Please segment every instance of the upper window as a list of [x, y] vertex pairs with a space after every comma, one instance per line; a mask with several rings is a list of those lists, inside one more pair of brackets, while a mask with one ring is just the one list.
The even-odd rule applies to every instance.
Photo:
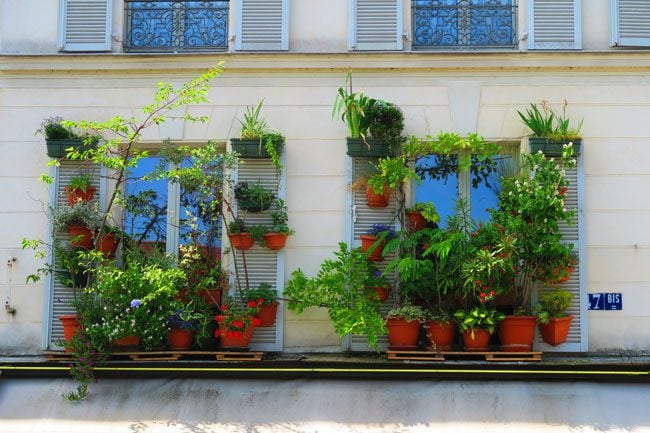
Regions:
[[125, 0], [126, 18], [126, 26], [125, 49], [129, 51], [168, 51], [225, 50], [228, 46], [228, 29], [229, 1], [141, 1]]
[[482, 48], [514, 48], [517, 43], [517, 9], [516, 0], [414, 0], [412, 4], [413, 22], [413, 49], [459, 49]]

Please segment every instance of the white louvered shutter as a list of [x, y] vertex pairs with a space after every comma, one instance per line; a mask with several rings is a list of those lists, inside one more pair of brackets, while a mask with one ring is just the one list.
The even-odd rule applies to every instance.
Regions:
[[[49, 309], [51, 313], [49, 323], [48, 336], [49, 334], [48, 348], [52, 350], [64, 350], [55, 343], [64, 340], [63, 331], [63, 327], [58, 317], [62, 315], [75, 314], [75, 310], [72, 305], [74, 298], [74, 289], [61, 284], [53, 274], [51, 280], [51, 293]], [[80, 161], [66, 160], [61, 160], [60, 165], [56, 170], [54, 188], [55, 199], [52, 205], [57, 207], [68, 206], [66, 195], [64, 188], [69, 182], [71, 178], [78, 175], [82, 164]], [[97, 165], [90, 166], [83, 164], [83, 172], [91, 174], [91, 186], [96, 187], [94, 201], [99, 200], [100, 195], [100, 167]], [[57, 232], [54, 235], [58, 241], [64, 242], [68, 242], [69, 238], [67, 232]], [[55, 260], [53, 260], [54, 267], [57, 268]]]
[[403, 14], [402, 0], [350, 0], [350, 48], [356, 50], [402, 50]]
[[238, 0], [237, 5], [237, 10], [236, 50], [260, 50], [288, 50], [288, 24], [289, 0]]
[[[243, 290], [245, 290], [244, 261], [244, 255], [248, 272], [249, 289], [257, 289], [260, 283], [268, 283], [275, 287], [281, 297], [284, 286], [284, 250], [274, 251], [256, 244], [252, 248], [242, 252], [236, 251], [236, 266]], [[269, 159], [260, 159], [242, 158], [238, 168], [237, 177], [238, 182], [260, 183], [266, 188], [276, 192], [276, 196], [282, 198], [281, 183], [277, 176], [276, 168]], [[283, 301], [279, 301], [276, 324], [271, 327], [256, 327], [251, 341], [251, 349], [265, 351], [282, 351], [282, 345]], [[273, 205], [271, 209], [258, 213], [249, 212], [238, 214], [239, 217], [243, 217], [247, 225], [261, 225], [272, 226], [271, 214], [273, 210]], [[231, 288], [235, 282], [231, 277]], [[234, 266], [231, 266], [231, 272], [235, 270]], [[236, 200], [233, 204], [236, 206]]]
[[[577, 209], [578, 211], [573, 225], [569, 226], [565, 223], [560, 224], [563, 242], [574, 244], [574, 252], [578, 258], [577, 264], [566, 283], [552, 285], [570, 291], [574, 296], [568, 313], [574, 317], [571, 324], [567, 341], [559, 346], [553, 346], [543, 343], [541, 338], [538, 334], [538, 349], [545, 352], [574, 352], [587, 351], [586, 295], [584, 261], [584, 252], [581, 248], [580, 235], [582, 231], [582, 221], [583, 209], [580, 193], [583, 182], [581, 176], [582, 171], [577, 168], [565, 172], [569, 184], [565, 198], [565, 208], [570, 209]], [[550, 290], [550, 287], [539, 287], [540, 290]]]
[[111, 44], [112, 0], [62, 0], [61, 19], [61, 45], [64, 51], [111, 51]]
[[550, 50], [566, 50], [581, 49], [581, 0], [531, 0], [528, 11], [529, 17], [529, 49]]
[[[397, 205], [394, 194], [391, 194], [391, 198], [388, 206], [384, 208], [372, 208], [367, 206], [365, 190], [360, 190], [352, 192], [352, 210], [351, 229], [352, 238], [349, 243], [353, 247], [358, 247], [361, 245], [360, 236], [366, 234], [371, 229], [373, 224], [388, 224], [393, 222], [396, 213]], [[349, 339], [349, 349], [355, 351], [374, 351], [374, 348], [369, 347], [365, 336], [361, 335], [351, 335]], [[373, 158], [353, 157], [353, 166], [352, 170], [353, 179], [359, 173], [363, 173], [367, 172], [370, 161], [375, 162], [378, 160]], [[393, 296], [393, 292], [391, 291], [388, 298], [383, 304], [380, 311], [384, 313], [392, 308]], [[381, 351], [387, 350], [387, 338], [385, 335], [378, 338], [378, 346]], [[381, 262], [372, 263], [378, 268], [383, 271], [386, 267], [388, 262], [393, 256], [391, 255]], [[394, 287], [395, 280], [390, 283]]]
[[650, 46], [650, 2], [646, 0], [612, 0], [612, 46]]

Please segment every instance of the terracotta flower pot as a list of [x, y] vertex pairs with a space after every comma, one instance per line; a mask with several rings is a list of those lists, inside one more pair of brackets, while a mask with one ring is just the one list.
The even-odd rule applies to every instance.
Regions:
[[89, 202], [93, 199], [96, 188], [89, 186], [87, 187], [85, 192], [79, 188], [73, 188], [69, 186], [65, 187], [68, 205], [73, 206], [77, 202]]
[[253, 334], [254, 326], [250, 325], [242, 332], [238, 331], [234, 332], [222, 332], [219, 336], [221, 347], [227, 349], [248, 349], [250, 344], [251, 339]]
[[198, 296], [202, 298], [208, 305], [219, 305], [221, 302], [222, 288], [215, 288], [213, 289], [202, 289], [198, 291]]
[[92, 248], [92, 234], [91, 230], [87, 227], [77, 226], [72, 226], [68, 228], [68, 233], [70, 237], [70, 246], [74, 248], [82, 248], [88, 250]]
[[408, 213], [409, 225], [409, 230], [412, 232], [416, 232], [426, 227], [427, 222], [426, 220], [419, 211], [411, 211]]
[[501, 344], [501, 351], [508, 352], [527, 352], [531, 350], [535, 332], [536, 322], [537, 320], [535, 316], [520, 316], [508, 315], [499, 323], [499, 337]]
[[[362, 251], [367, 252], [377, 240], [377, 236], [367, 235], [360, 235], [361, 243]], [[368, 255], [368, 260], [375, 262], [379, 262], [383, 261], [383, 255], [382, 257], [383, 247], [383, 241]]]
[[228, 235], [231, 244], [233, 248], [240, 250], [245, 250], [249, 249], [254, 245], [254, 241], [250, 234], [246, 232], [242, 233]]
[[385, 187], [384, 192], [379, 194], [375, 193], [369, 186], [366, 187], [366, 191], [367, 207], [387, 207], [389, 202], [391, 190], [387, 187]]
[[287, 238], [289, 236], [284, 233], [265, 233], [263, 237], [266, 247], [272, 250], [279, 250], [283, 248], [286, 244]]
[[370, 293], [369, 294], [369, 298], [371, 298], [380, 301], [378, 302], [383, 302], [387, 300], [389, 295], [389, 292], [387, 287], [371, 287], [373, 288], [369, 288]]
[[443, 323], [433, 320], [427, 320], [426, 325], [427, 335], [430, 345], [436, 349], [441, 350], [449, 350], [452, 346], [455, 334], [456, 326], [454, 322]]
[[170, 349], [175, 350], [185, 350], [189, 349], [192, 343], [194, 332], [193, 330], [185, 329], [179, 329], [175, 328], [170, 330], [168, 334], [168, 341]]
[[101, 252], [102, 252], [105, 258], [113, 258], [117, 250], [117, 246], [118, 246], [116, 237], [114, 233], [105, 233], [102, 237], [97, 239], [96, 245], [96, 249]]
[[259, 319], [261, 323], [257, 326], [264, 327], [269, 327], [274, 325], [276, 321], [277, 312], [278, 306], [278, 302], [274, 302], [269, 305], [263, 305], [258, 312], [255, 317]]
[[[74, 336], [79, 332], [81, 328], [78, 319], [78, 315], [62, 315], [58, 317], [61, 322], [63, 326], [64, 338], [66, 342], [71, 341]], [[68, 352], [72, 351], [66, 346], [65, 351]]]
[[554, 346], [556, 346], [565, 342], [567, 338], [573, 316], [567, 316], [560, 318], [550, 318], [548, 324], [539, 324], [540, 329], [543, 341]]
[[409, 321], [399, 318], [387, 318], [388, 338], [388, 348], [395, 350], [412, 350], [417, 348], [419, 337], [420, 322], [416, 321]]
[[478, 328], [473, 330], [465, 330], [462, 335], [464, 346], [464, 351], [487, 351], [489, 346], [490, 336], [491, 334], [485, 329]]
[[129, 336], [123, 337], [112, 342], [112, 346], [117, 350], [124, 350], [138, 347], [140, 343], [140, 337], [138, 336], [133, 335]]

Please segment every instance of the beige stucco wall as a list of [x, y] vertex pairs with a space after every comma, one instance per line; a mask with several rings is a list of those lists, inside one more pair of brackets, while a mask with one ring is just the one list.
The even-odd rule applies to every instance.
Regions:
[[[138, 108], [150, 101], [156, 81], [182, 82], [226, 57], [226, 72], [214, 82], [209, 104], [191, 110], [211, 117], [207, 124], [186, 125], [182, 132], [185, 140], [225, 139], [236, 134], [236, 118], [246, 107], [264, 98], [264, 113], [271, 125], [286, 134], [287, 205], [296, 235], [290, 238], [286, 250], [285, 275], [299, 267], [313, 274], [322, 260], [330, 255], [345, 236], [346, 161], [344, 124], [331, 119], [331, 105], [349, 67], [353, 67], [355, 87], [372, 96], [396, 102], [405, 112], [407, 133], [416, 135], [454, 129], [449, 103], [449, 88], [466, 85], [479, 87], [477, 131], [488, 138], [517, 138], [525, 134], [515, 111], [544, 98], [557, 106], [567, 98], [571, 119], [584, 118], [584, 147], [587, 292], [623, 292], [624, 311], [589, 313], [589, 350], [650, 350], [650, 314], [646, 306], [650, 301], [650, 231], [647, 227], [650, 211], [645, 192], [650, 186], [650, 172], [645, 163], [650, 157], [650, 106], [650, 54], [633, 52], [622, 54], [400, 54], [318, 55], [130, 56], [4, 57], [0, 65], [0, 234], [0, 297], [18, 311], [13, 317], [0, 307], [0, 352], [36, 352], [41, 344], [44, 284], [24, 284], [25, 277], [37, 267], [31, 253], [20, 251], [21, 238], [45, 237], [47, 230], [43, 204], [47, 202], [47, 188], [37, 180], [47, 162], [42, 138], [33, 134], [44, 117], [56, 115], [72, 119], [105, 119], [114, 115], [137, 115]], [[312, 310], [299, 317], [286, 312], [284, 340], [287, 350], [311, 349], [337, 350], [341, 347], [324, 310]], [[167, 129], [151, 129], [144, 137], [154, 142], [165, 138]], [[3, 265], [10, 255], [18, 258], [11, 267]]]
[[[59, 31], [59, 0], [4, 0], [0, 5], [0, 53], [11, 54], [53, 54], [59, 51], [58, 35]], [[289, 49], [294, 52], [345, 52], [348, 48], [349, 10], [349, 0], [330, 1], [326, 0], [294, 0], [290, 2], [289, 19]], [[590, 0], [582, 2], [582, 26], [583, 50], [610, 50], [610, 0]], [[124, 31], [124, 5], [122, 0], [113, 0], [111, 37], [113, 53], [122, 51], [121, 43]], [[519, 0], [519, 36], [523, 41], [518, 48], [526, 51], [526, 36], [528, 32], [527, 13], [529, 0]], [[411, 42], [411, 33], [410, 1], [403, 0], [403, 13], [404, 49], [409, 51]], [[233, 37], [237, 37], [234, 8], [232, 6], [229, 21], [230, 49], [234, 49]]]

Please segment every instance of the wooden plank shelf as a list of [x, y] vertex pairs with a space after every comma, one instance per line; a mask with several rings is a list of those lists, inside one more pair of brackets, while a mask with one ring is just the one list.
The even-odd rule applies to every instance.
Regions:
[[[153, 351], [149, 352], [135, 351], [117, 351], [111, 353], [110, 357], [127, 357], [134, 361], [177, 361], [184, 358], [202, 357], [207, 358], [212, 358], [218, 361], [261, 361], [263, 357], [263, 352], [227, 351], [191, 351]], [[44, 351], [43, 354], [49, 360], [73, 361], [74, 357], [70, 353], [62, 351]]]
[[409, 360], [424, 361], [442, 361], [454, 359], [466, 359], [470, 358], [483, 357], [485, 361], [492, 362], [508, 362], [519, 361], [532, 362], [541, 361], [541, 352], [487, 352], [443, 351], [401, 351], [389, 350], [387, 353], [387, 359], [391, 361]]

